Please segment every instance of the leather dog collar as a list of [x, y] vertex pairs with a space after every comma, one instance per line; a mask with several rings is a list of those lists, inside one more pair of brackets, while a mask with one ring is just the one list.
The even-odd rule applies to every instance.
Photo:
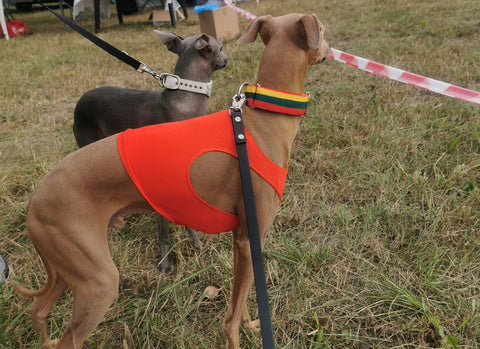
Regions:
[[309, 93], [304, 93], [300, 94], [266, 88], [256, 85], [246, 85], [245, 87], [246, 105], [253, 108], [257, 108], [273, 112], [297, 116], [305, 115], [309, 97]]
[[192, 80], [182, 79], [178, 76], [173, 74], [164, 73], [159, 76], [159, 84], [166, 89], [170, 89], [175, 90], [177, 89], [185, 91], [193, 92], [206, 95], [208, 97], [210, 97], [212, 89], [212, 81], [206, 82], [208, 83], [194, 81]]

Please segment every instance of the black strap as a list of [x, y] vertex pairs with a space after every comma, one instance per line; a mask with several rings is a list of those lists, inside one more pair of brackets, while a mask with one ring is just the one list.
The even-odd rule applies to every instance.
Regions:
[[142, 64], [141, 62], [135, 59], [124, 52], [118, 49], [81, 27], [67, 19], [63, 16], [55, 12], [48, 7], [40, 1], [36, 0], [42, 6], [53, 14], [63, 22], [68, 25], [74, 30], [104, 50], [118, 59], [129, 65], [135, 69], [138, 70]]
[[243, 195], [245, 207], [248, 232], [250, 243], [250, 248], [254, 273], [257, 302], [261, 327], [262, 341], [264, 349], [275, 349], [269, 304], [268, 294], [264, 269], [264, 265], [255, 203], [249, 162], [243, 121], [241, 109], [231, 109], [230, 112], [232, 119], [234, 133], [238, 157]]

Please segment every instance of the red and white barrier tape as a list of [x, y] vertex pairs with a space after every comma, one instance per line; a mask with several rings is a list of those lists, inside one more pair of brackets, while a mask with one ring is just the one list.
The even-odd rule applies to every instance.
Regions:
[[343, 63], [347, 64], [365, 71], [397, 81], [405, 83], [431, 91], [480, 105], [480, 93], [457, 86], [409, 72], [385, 65], [363, 58], [349, 54], [333, 48], [330, 48], [330, 58]]
[[[331, 47], [329, 57], [337, 61], [357, 68], [367, 72], [371, 73], [414, 86], [451, 97], [466, 101], [480, 105], [480, 93], [472, 90], [467, 89], [454, 85], [405, 71], [350, 54], [344, 52]], [[245, 10], [239, 8], [233, 5], [230, 0], [224, 0], [227, 6], [231, 8], [236, 12], [251, 21], [255, 20], [257, 16]]]
[[243, 10], [237, 7], [231, 3], [231, 0], [224, 0], [225, 4], [239, 14], [251, 21], [255, 20], [257, 17], [257, 16], [245, 10]]

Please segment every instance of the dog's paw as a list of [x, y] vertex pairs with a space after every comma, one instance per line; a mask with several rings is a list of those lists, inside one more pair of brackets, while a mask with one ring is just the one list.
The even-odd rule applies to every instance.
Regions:
[[250, 319], [245, 317], [245, 318], [242, 319], [242, 325], [244, 328], [252, 333], [257, 334], [260, 332], [260, 321], [259, 319], [255, 320], [250, 320]]
[[54, 349], [56, 346], [59, 340], [60, 339], [55, 339], [53, 340], [49, 339], [43, 343], [41, 348], [44, 349]]
[[158, 268], [162, 273], [169, 274], [172, 272], [172, 269], [168, 260], [166, 258], [159, 263]]

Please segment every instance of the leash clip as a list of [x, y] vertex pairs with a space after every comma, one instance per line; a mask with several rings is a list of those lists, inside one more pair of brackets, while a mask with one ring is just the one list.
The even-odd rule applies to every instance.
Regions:
[[245, 94], [237, 94], [233, 96], [232, 100], [232, 104], [230, 108], [231, 109], [232, 109], [235, 111], [240, 111], [242, 106], [244, 105], [246, 98]]
[[232, 104], [230, 108], [231, 109], [235, 110], [233, 111], [237, 111], [241, 110], [241, 107], [245, 104], [246, 98], [246, 96], [242, 91], [244, 87], [245, 86], [249, 84], [247, 83], [243, 83], [238, 90], [237, 94], [235, 94], [232, 98]]
[[146, 66], [143, 62], [139, 62], [141, 63], [141, 67], [138, 69], [136, 70], [140, 73], [145, 73], [149, 74], [154, 77], [154, 78], [158, 80], [158, 81], [161, 86], [161, 82], [160, 79], [161, 79], [161, 75], [160, 75]]

